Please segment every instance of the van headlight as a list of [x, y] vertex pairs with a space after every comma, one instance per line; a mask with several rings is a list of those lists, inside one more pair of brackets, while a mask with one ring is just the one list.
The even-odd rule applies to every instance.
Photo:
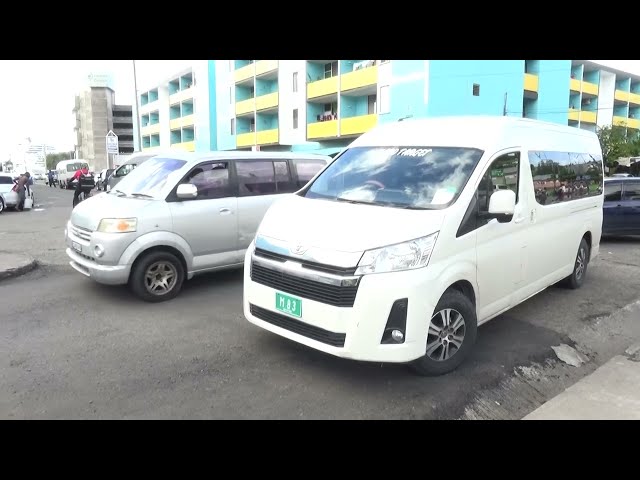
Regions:
[[100, 221], [97, 231], [103, 233], [120, 233], [135, 232], [137, 228], [137, 218], [105, 218]]
[[359, 263], [355, 274], [360, 275], [376, 273], [381, 273], [414, 269], [425, 267], [428, 263], [439, 232], [430, 235], [409, 241], [376, 249], [366, 251], [363, 255]]

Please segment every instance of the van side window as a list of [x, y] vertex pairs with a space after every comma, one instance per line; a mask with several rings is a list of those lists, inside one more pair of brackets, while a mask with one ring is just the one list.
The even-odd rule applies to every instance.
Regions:
[[624, 183], [624, 193], [623, 200], [628, 201], [635, 201], [640, 200], [640, 182], [635, 182], [637, 181], [631, 182], [629, 181]]
[[276, 181], [277, 193], [292, 193], [297, 190], [296, 186], [292, 179], [291, 172], [287, 161], [283, 160], [284, 161], [274, 161], [275, 179]]
[[324, 161], [312, 160], [295, 160], [294, 163], [297, 175], [297, 188], [300, 189], [304, 187], [325, 165]]
[[501, 156], [494, 160], [480, 182], [478, 189], [478, 210], [481, 212], [488, 212], [489, 202], [491, 196], [496, 190], [507, 189], [512, 190], [516, 195], [516, 204], [519, 200], [519, 184], [520, 152], [512, 152]]
[[273, 161], [239, 161], [235, 162], [239, 186], [239, 193], [241, 197], [252, 196], [269, 195], [277, 193], [274, 166]]
[[195, 185], [199, 191], [196, 200], [223, 198], [231, 196], [231, 191], [229, 171], [229, 166], [228, 162], [217, 162], [200, 165], [192, 170], [187, 176], [183, 183], [189, 183]]
[[541, 205], [547, 205], [576, 200], [583, 198], [602, 194], [603, 188], [603, 170], [602, 157], [585, 153], [549, 151], [530, 151], [528, 156], [532, 175], [536, 201]]

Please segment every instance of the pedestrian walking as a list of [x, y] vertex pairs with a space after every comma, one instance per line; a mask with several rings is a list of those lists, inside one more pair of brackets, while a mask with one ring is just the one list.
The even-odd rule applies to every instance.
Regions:
[[26, 197], [26, 193], [28, 186], [30, 178], [30, 174], [31, 173], [27, 172], [21, 175], [20, 175], [14, 189], [18, 195], [19, 199], [17, 207], [18, 212], [24, 210], [24, 205]]

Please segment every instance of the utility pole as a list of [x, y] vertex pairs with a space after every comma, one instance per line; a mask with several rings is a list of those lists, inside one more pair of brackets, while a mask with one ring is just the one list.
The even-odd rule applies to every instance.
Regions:
[[142, 150], [141, 131], [140, 118], [139, 105], [139, 101], [137, 85], [136, 64], [135, 60], [132, 60], [133, 65], [134, 87], [135, 93], [135, 102], [136, 110], [135, 108], [136, 117], [136, 121], [138, 136], [137, 134], [138, 140], [138, 147], [140, 152]]

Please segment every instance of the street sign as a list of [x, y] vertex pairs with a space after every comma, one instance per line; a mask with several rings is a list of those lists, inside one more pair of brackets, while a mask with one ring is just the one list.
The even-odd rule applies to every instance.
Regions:
[[114, 132], [110, 130], [106, 137], [106, 146], [107, 154], [119, 154], [119, 149], [118, 136]]

